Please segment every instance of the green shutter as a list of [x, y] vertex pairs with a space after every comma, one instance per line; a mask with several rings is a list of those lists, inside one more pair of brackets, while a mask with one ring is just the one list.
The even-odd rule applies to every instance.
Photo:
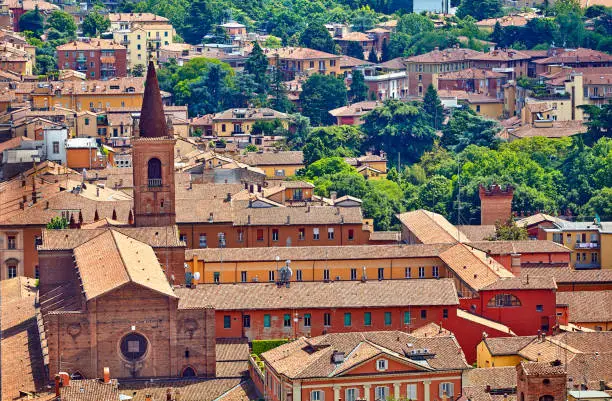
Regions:
[[264, 317], [264, 327], [270, 327], [271, 325], [270, 320], [270, 316], [269, 314], [265, 314]]
[[406, 311], [405, 313], [404, 311], [404, 324], [410, 324], [411, 322], [411, 316], [410, 312]]
[[385, 326], [386, 325], [391, 325], [392, 319], [392, 317], [391, 312], [385, 312], [384, 317]]
[[371, 312], [365, 312], [364, 315], [364, 325], [367, 326], [371, 326]]
[[351, 326], [351, 313], [345, 313], [344, 316], [344, 325], [348, 327]]

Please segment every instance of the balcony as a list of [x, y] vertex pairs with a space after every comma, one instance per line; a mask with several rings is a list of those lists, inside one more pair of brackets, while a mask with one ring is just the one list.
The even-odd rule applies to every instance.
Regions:
[[80, 63], [84, 63], [87, 62], [87, 58], [84, 56], [80, 56], [76, 58], [76, 61]]
[[600, 248], [600, 244], [596, 242], [584, 242], [580, 243], [576, 243], [575, 245], [575, 249], [598, 249]]
[[148, 179], [148, 187], [151, 188], [157, 188], [162, 187], [162, 179], [160, 178], [157, 178], [153, 179]]
[[599, 263], [594, 262], [592, 263], [575, 263], [574, 267], [578, 270], [598, 269], [601, 269], [601, 264]]

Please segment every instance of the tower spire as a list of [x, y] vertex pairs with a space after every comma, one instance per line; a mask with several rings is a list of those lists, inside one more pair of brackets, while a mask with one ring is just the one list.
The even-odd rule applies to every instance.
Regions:
[[163, 107], [159, 85], [155, 69], [154, 63], [150, 60], [147, 72], [144, 94], [140, 116], [139, 127], [139, 131], [140, 137], [154, 138], [155, 137], [168, 137], [168, 132]]

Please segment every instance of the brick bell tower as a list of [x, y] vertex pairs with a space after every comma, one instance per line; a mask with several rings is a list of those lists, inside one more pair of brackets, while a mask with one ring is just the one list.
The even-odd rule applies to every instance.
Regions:
[[159, 86], [154, 65], [150, 62], [148, 68], [142, 105], [139, 122], [134, 134], [132, 152], [133, 179], [134, 193], [134, 226], [166, 226], [175, 224], [174, 149], [175, 141], [172, 128], [169, 129], [165, 118]]
[[504, 187], [493, 183], [490, 187], [486, 187], [480, 184], [479, 189], [479, 195], [481, 203], [481, 225], [492, 225], [499, 221], [503, 223], [512, 216], [512, 204], [514, 189], [510, 184]]

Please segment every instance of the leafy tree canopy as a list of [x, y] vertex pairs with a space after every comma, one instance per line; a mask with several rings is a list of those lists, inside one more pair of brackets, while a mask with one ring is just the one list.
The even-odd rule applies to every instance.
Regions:
[[302, 106], [302, 114], [310, 119], [312, 125], [316, 126], [321, 125], [330, 125], [335, 122], [335, 118], [328, 111], [346, 105], [347, 93], [346, 87], [342, 79], [329, 75], [314, 74], [309, 77], [302, 87], [302, 91], [300, 95], [300, 99]]

